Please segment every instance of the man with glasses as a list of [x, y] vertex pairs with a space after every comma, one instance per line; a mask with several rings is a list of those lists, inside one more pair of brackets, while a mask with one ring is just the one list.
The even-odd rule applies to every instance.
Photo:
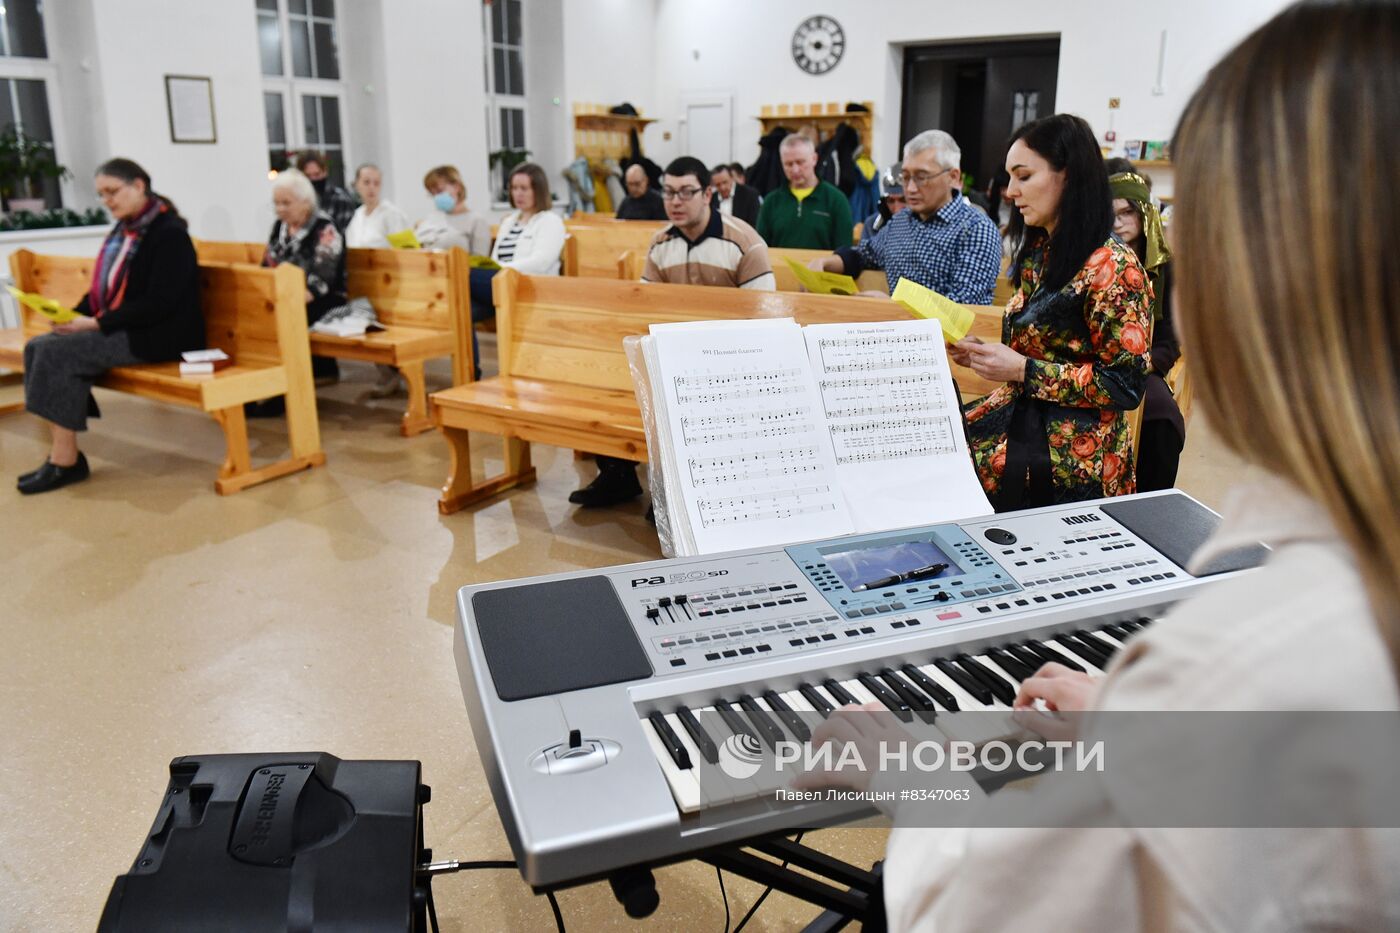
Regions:
[[733, 175], [730, 165], [722, 163], [711, 168], [711, 179], [714, 190], [712, 207], [722, 213], [736, 217], [751, 225], [756, 224], [761, 205], [762, 199], [756, 190], [736, 180]]
[[[656, 235], [648, 252], [642, 282], [744, 288], [771, 292], [776, 288], [766, 244], [752, 227], [738, 218], [721, 213], [712, 207], [711, 175], [702, 162], [692, 157], [679, 157], [664, 169], [662, 195], [671, 226]], [[633, 461], [598, 455], [599, 475], [591, 484], [570, 494], [569, 502], [585, 507], [599, 507], [617, 504], [637, 497], [642, 492]]]
[[857, 246], [837, 249], [833, 255], [810, 262], [811, 268], [857, 276], [866, 269], [883, 269], [891, 292], [902, 276], [960, 303], [990, 306], [1002, 257], [1001, 237], [992, 219], [961, 195], [960, 149], [949, 133], [931, 129], [914, 137], [905, 146], [900, 179], [907, 208], [896, 213], [881, 228], [879, 235], [862, 240]]
[[835, 250], [852, 245], [853, 223], [849, 200], [838, 188], [816, 177], [817, 156], [812, 140], [794, 133], [784, 138], [779, 146], [780, 160], [789, 185], [775, 189], [765, 197], [758, 216], [757, 231], [771, 247]]

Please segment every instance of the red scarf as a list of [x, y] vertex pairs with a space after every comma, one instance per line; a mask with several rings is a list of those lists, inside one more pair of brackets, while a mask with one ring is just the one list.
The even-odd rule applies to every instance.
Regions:
[[155, 218], [169, 210], [169, 205], [159, 196], [151, 196], [140, 213], [133, 218], [118, 222], [107, 236], [95, 265], [89, 292], [89, 305], [96, 318], [101, 318], [105, 312], [117, 310], [123, 302], [132, 259], [150, 225]]

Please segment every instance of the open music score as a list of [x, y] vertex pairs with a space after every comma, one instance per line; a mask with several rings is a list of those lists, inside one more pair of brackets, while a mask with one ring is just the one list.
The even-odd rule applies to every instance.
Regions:
[[941, 331], [934, 321], [899, 321], [880, 324], [798, 326], [785, 321], [657, 325], [642, 343], [655, 422], [652, 464], [662, 479], [660, 497], [670, 534], [669, 553], [696, 554], [878, 530], [990, 512], [967, 455]]

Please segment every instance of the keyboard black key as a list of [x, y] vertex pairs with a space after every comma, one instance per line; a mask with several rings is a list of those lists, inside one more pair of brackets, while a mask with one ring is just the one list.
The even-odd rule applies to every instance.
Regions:
[[1055, 636], [1054, 640], [1071, 652], [1093, 665], [1101, 669], [1107, 667], [1108, 659], [1101, 652], [1091, 646], [1084, 644], [1072, 635], [1062, 634]]
[[848, 705], [858, 705], [859, 701], [842, 687], [838, 682], [833, 679], [828, 679], [822, 682], [822, 686], [837, 702], [843, 706]]
[[1044, 660], [1027, 646], [1008, 644], [1002, 649], [1014, 658], [1030, 671], [1032, 676], [1044, 664]]
[[762, 694], [763, 699], [787, 728], [792, 733], [802, 742], [808, 742], [811, 737], [810, 729], [798, 713], [791, 708], [775, 691], [769, 690]]
[[799, 691], [803, 696], [825, 719], [835, 708], [830, 701], [810, 684], [803, 684], [799, 686]]
[[871, 675], [862, 672], [856, 676], [861, 685], [892, 711], [902, 722], [911, 722], [913, 717], [909, 704], [891, 690], [883, 682]]
[[1116, 624], [1131, 633], [1136, 633], [1142, 630], [1144, 627], [1135, 621], [1129, 620], [1122, 620]]
[[928, 695], [950, 712], [959, 712], [959, 705], [955, 697], [949, 692], [930, 678], [921, 670], [913, 664], [906, 664], [900, 669], [908, 678]]
[[1150, 626], [1155, 620], [1149, 617], [1143, 617], [1136, 618], [1135, 622], [1142, 627]]
[[972, 676], [980, 680], [993, 694], [997, 699], [1009, 706], [1014, 703], [1016, 692], [1006, 681], [985, 667], [976, 659], [966, 654], [961, 654], [954, 660]]
[[751, 722], [755, 725], [770, 748], [776, 751], [777, 742], [785, 741], [786, 737], [768, 712], [758, 705], [750, 695], [745, 694], [740, 697], [739, 702], [740, 707], [746, 711]]
[[1023, 645], [1026, 649], [1038, 655], [1045, 663], [1056, 663], [1078, 672], [1085, 672], [1084, 668], [1076, 662], [1057, 651], [1036, 640], [1029, 640]]
[[992, 705], [993, 695], [990, 689], [979, 680], [970, 675], [960, 667], [944, 659], [936, 659], [932, 662], [941, 672], [980, 703], [987, 706]]
[[1108, 624], [1102, 627], [1104, 631], [1121, 641], [1125, 641], [1132, 636], [1132, 632], [1122, 625], [1114, 624]]
[[987, 651], [988, 657], [1007, 674], [1019, 683], [1030, 677], [1033, 671], [1008, 652], [1002, 649], [992, 648]]
[[1075, 634], [1081, 641], [1103, 652], [1107, 657], [1111, 657], [1116, 651], [1118, 646], [1112, 644], [1086, 630], [1076, 630]]
[[690, 770], [692, 766], [688, 751], [683, 747], [678, 736], [677, 737], [661, 712], [654, 711], [647, 717], [668, 753], [679, 769], [684, 770]]
[[936, 708], [933, 701], [889, 668], [884, 668], [878, 677], [924, 722], [932, 725], [936, 720]]
[[758, 742], [758, 737], [755, 730], [746, 719], [725, 700], [717, 700], [714, 705], [727, 727], [736, 735], [746, 735]]
[[718, 764], [718, 747], [701, 725], [698, 719], [688, 708], [682, 706], [677, 708], [676, 715], [705, 760], [711, 764]]

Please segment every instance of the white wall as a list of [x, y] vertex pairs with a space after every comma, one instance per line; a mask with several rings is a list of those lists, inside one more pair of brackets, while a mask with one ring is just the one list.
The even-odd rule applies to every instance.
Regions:
[[[747, 162], [756, 157], [761, 104], [872, 100], [875, 105], [875, 161], [891, 161], [898, 157], [902, 46], [956, 40], [1059, 35], [1061, 41], [1057, 109], [1081, 114], [1101, 133], [1108, 128], [1108, 97], [1123, 99], [1114, 124], [1119, 138], [1169, 138], [1181, 109], [1210, 64], [1250, 30], [1287, 4], [1285, 0], [1200, 0], [1043, 3], [1039, 0], [982, 0], [972, 4], [933, 0], [825, 0], [819, 9], [804, 0], [708, 0], [596, 0], [590, 3], [569, 2], [566, 10], [565, 75], [571, 100], [630, 100], [664, 121], [647, 130], [648, 154], [661, 163], [675, 154], [680, 134], [667, 143], [661, 134], [674, 129], [682, 96], [708, 92], [733, 93], [735, 158]], [[791, 60], [788, 43], [798, 22], [815, 11], [835, 17], [845, 29], [848, 50], [840, 64], [824, 76], [805, 75]], [[1160, 30], [1169, 30], [1163, 95], [1153, 95]], [[653, 44], [645, 41], [646, 23], [654, 13]]]
[[433, 166], [445, 163], [457, 165], [467, 186], [469, 207], [479, 210], [489, 209], [482, 24], [479, 4], [473, 0], [385, 0], [380, 21], [385, 74], [383, 88], [375, 87], [386, 117], [379, 158], [387, 165], [385, 184], [411, 219], [423, 217], [429, 207], [422, 185], [423, 174]]
[[[76, 116], [105, 125], [106, 144], [100, 158], [121, 154], [139, 161], [152, 177], [154, 188], [174, 199], [196, 237], [215, 239], [264, 239], [272, 216], [266, 171], [266, 134], [253, 7], [251, 3], [171, 0], [97, 0], [91, 5], [92, 23], [99, 45], [95, 65], [102, 94], [102, 112]], [[170, 74], [212, 77], [217, 144], [176, 144], [171, 142], [163, 76]], [[71, 166], [77, 174], [91, 177], [91, 167]], [[60, 48], [50, 51], [54, 57], [67, 54]]]

